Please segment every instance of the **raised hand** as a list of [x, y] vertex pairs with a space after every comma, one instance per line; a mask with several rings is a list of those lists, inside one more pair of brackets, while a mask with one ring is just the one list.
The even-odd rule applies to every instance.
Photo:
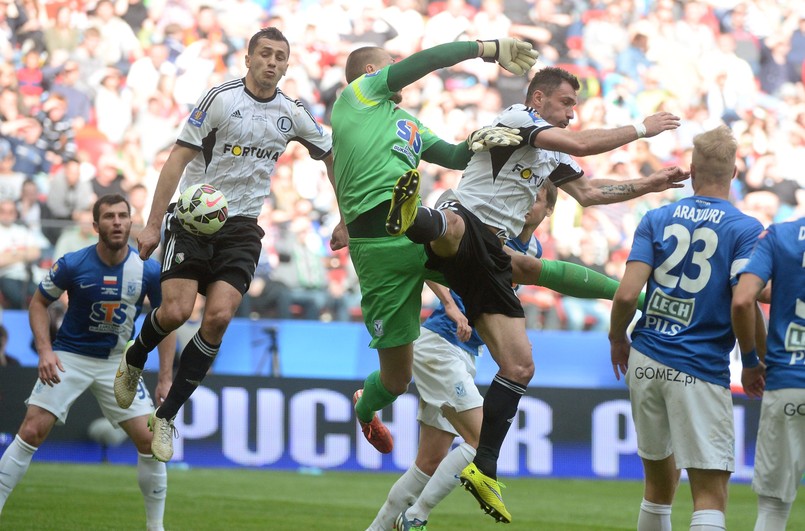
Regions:
[[516, 75], [522, 75], [529, 71], [539, 57], [539, 53], [533, 49], [530, 43], [511, 38], [505, 38], [501, 39], [478, 41], [481, 45], [482, 49], [481, 56], [485, 61], [497, 61], [501, 67]]

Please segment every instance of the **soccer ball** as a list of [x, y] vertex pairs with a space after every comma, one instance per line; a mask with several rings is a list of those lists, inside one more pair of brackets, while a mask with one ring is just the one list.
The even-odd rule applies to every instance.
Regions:
[[222, 192], [210, 184], [197, 184], [189, 187], [181, 194], [176, 204], [175, 213], [184, 229], [197, 236], [212, 235], [222, 228], [228, 217], [228, 202]]

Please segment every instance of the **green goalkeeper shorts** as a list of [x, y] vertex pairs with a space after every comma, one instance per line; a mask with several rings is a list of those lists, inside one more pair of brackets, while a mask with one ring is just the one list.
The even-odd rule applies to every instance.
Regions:
[[419, 335], [423, 283], [426, 278], [444, 284], [443, 277], [438, 273], [425, 268], [426, 255], [422, 245], [414, 243], [403, 237], [349, 238], [350, 254], [359, 280], [362, 297], [361, 306], [364, 322], [372, 338], [369, 346], [376, 349], [389, 348], [412, 343]]

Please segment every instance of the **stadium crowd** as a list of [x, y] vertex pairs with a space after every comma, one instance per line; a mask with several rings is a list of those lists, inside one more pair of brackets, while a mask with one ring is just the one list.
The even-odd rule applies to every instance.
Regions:
[[[587, 175], [635, 177], [675, 163], [688, 167], [694, 136], [725, 122], [739, 140], [739, 173], [731, 191], [738, 207], [767, 225], [805, 215], [805, 52], [805, 7], [796, 0], [606, 0], [442, 0], [275, 0], [208, 2], [201, 0], [1, 0], [0, 5], [0, 243], [0, 296], [4, 308], [23, 308], [51, 260], [94, 241], [89, 206], [103, 193], [123, 193], [130, 199], [136, 224], [145, 222], [158, 174], [190, 109], [204, 89], [243, 75], [247, 41], [257, 28], [270, 25], [280, 28], [292, 44], [291, 64], [279, 88], [289, 97], [300, 100], [326, 128], [334, 100], [343, 86], [346, 54], [360, 45], [380, 45], [400, 57], [442, 42], [507, 35], [530, 41], [541, 53], [538, 66], [562, 66], [577, 75], [583, 86], [573, 128], [610, 127], [632, 123], [656, 111], [667, 110], [684, 118], [678, 130], [579, 161]], [[346, 250], [331, 252], [327, 240], [339, 218], [334, 194], [322, 165], [310, 159], [301, 143], [292, 143], [280, 159], [260, 221], [266, 233], [257, 277], [242, 305], [241, 316], [341, 320], [358, 318], [360, 290]], [[489, 121], [504, 107], [521, 101], [529, 78], [513, 76], [495, 64], [469, 60], [429, 75], [403, 92], [403, 104], [443, 138], [458, 141]], [[678, 198], [674, 190], [627, 202], [581, 209], [571, 197], [561, 193], [553, 216], [537, 230], [546, 257], [577, 263], [620, 279], [636, 225], [647, 210]], [[524, 286], [519, 292], [531, 328], [609, 329], [609, 303], [563, 297], [540, 287]], [[423, 199], [429, 206], [461, 177], [460, 173], [423, 163]]]

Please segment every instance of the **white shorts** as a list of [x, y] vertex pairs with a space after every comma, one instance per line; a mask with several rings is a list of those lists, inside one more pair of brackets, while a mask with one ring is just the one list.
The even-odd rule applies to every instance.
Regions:
[[133, 404], [127, 409], [122, 409], [117, 405], [113, 388], [114, 380], [122, 355], [113, 356], [106, 360], [59, 351], [55, 351], [66, 371], [60, 374], [61, 382], [51, 387], [38, 380], [25, 404], [40, 407], [54, 414], [60, 424], [65, 424], [69, 410], [79, 396], [89, 389], [95, 397], [105, 417], [116, 426], [127, 420], [145, 415], [150, 415], [154, 408], [151, 398], [141, 379]]
[[791, 503], [795, 500], [798, 486], [805, 470], [805, 389], [789, 388], [764, 392], [762, 402], [754, 466], [753, 489], [757, 494], [781, 499], [784, 503]]
[[638, 453], [641, 457], [650, 460], [662, 460], [673, 454], [677, 468], [683, 469], [691, 468], [734, 472], [734, 432], [732, 399], [730, 389], [704, 381], [655, 361], [632, 348], [630, 352], [626, 381], [629, 388], [633, 417], [637, 435]]
[[417, 421], [458, 436], [457, 431], [445, 418], [441, 410], [442, 406], [449, 406], [457, 412], [461, 412], [483, 406], [483, 399], [474, 381], [476, 370], [474, 356], [447, 341], [439, 335], [423, 327], [419, 337], [414, 344], [413, 376], [420, 398]]

